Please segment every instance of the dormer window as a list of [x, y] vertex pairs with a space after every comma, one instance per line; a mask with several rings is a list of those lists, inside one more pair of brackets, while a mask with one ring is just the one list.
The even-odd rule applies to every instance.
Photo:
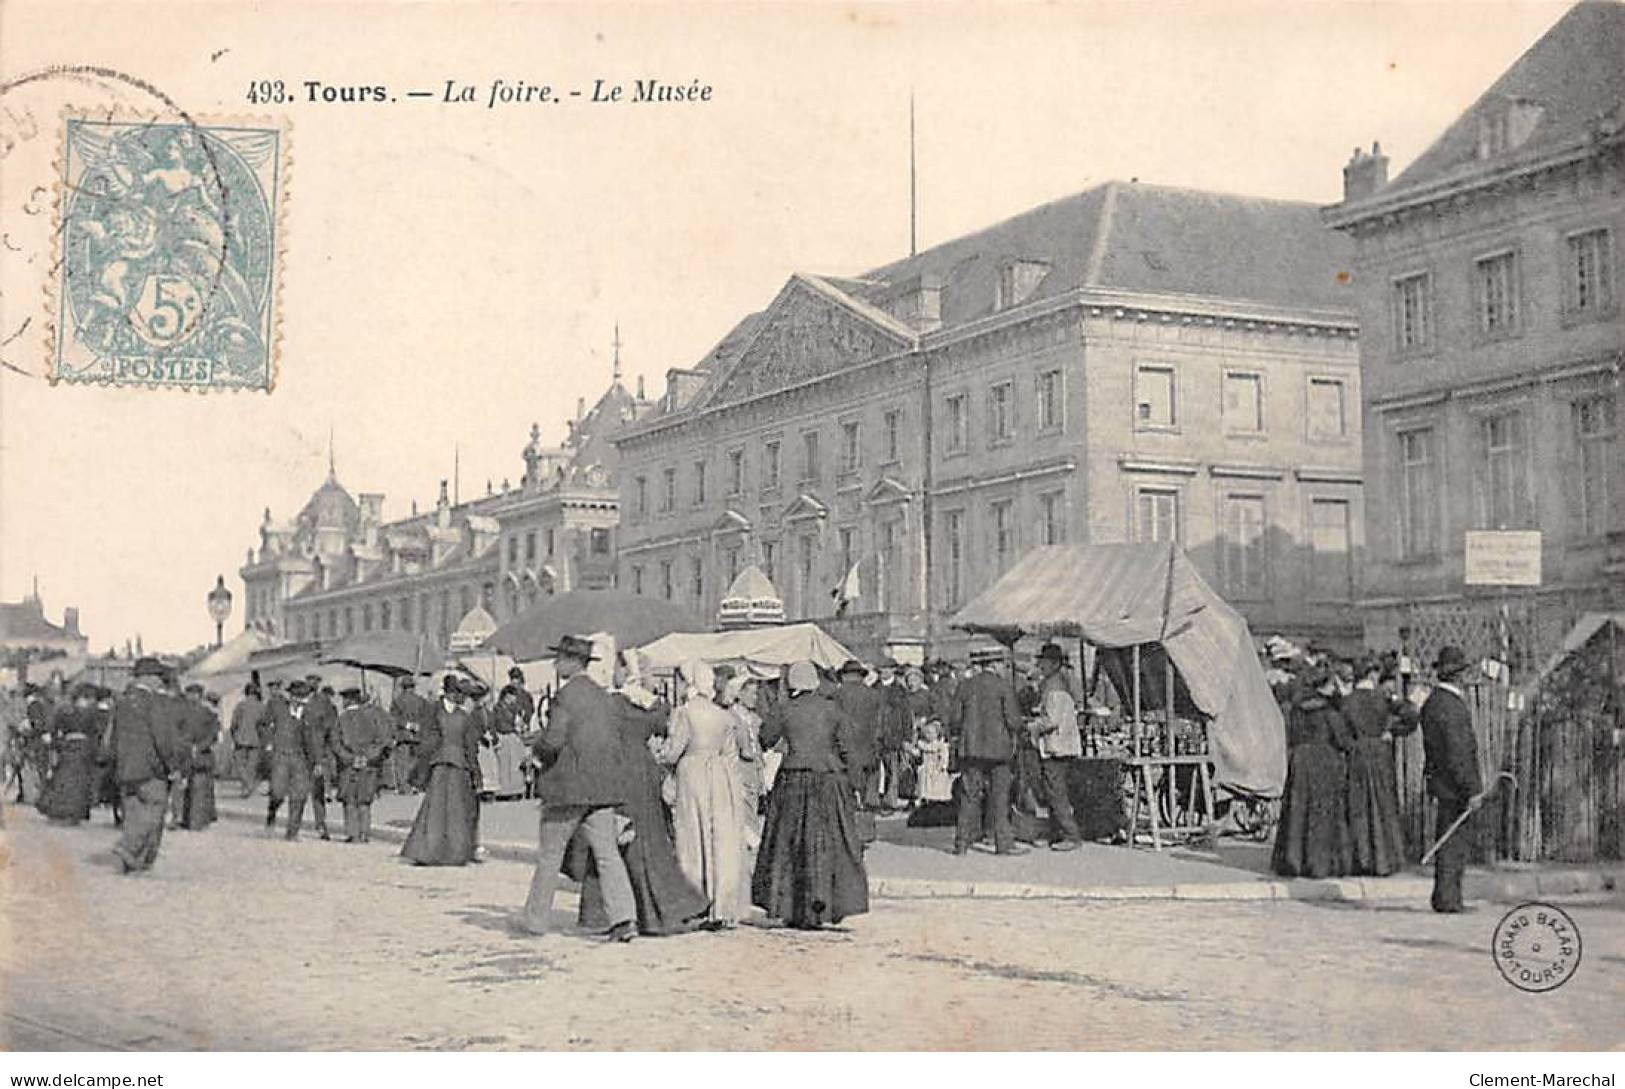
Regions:
[[1007, 262], [1000, 270], [998, 287], [997, 310], [1003, 310], [1013, 307], [1027, 300], [1037, 288], [1049, 271], [1049, 264], [1039, 261], [1022, 259]]
[[1508, 98], [1494, 104], [1479, 120], [1478, 158], [1487, 159], [1515, 150], [1528, 140], [1543, 117], [1544, 108], [1529, 99]]

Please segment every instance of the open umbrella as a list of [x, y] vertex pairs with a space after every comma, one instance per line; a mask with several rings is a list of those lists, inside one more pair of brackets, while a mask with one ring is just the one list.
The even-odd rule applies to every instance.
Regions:
[[371, 631], [351, 636], [323, 652], [320, 659], [324, 662], [339, 663], [394, 677], [433, 673], [445, 665], [445, 656], [425, 635], [395, 631]]
[[699, 632], [705, 630], [704, 622], [684, 608], [665, 600], [611, 590], [578, 590], [547, 597], [497, 629], [484, 644], [486, 648], [506, 653], [521, 663], [554, 656], [550, 650], [565, 634], [584, 635], [603, 632], [613, 636], [618, 647], [637, 647], [675, 631]]

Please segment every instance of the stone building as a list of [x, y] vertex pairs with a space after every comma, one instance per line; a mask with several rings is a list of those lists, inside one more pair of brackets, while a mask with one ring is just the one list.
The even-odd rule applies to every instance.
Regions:
[[88, 638], [79, 629], [79, 610], [75, 607], [64, 607], [62, 624], [56, 624], [46, 619], [44, 606], [36, 579], [32, 592], [20, 602], [0, 602], [0, 656], [8, 659], [26, 656], [82, 656], [87, 652]]
[[1032, 546], [1053, 542], [1179, 539], [1203, 571], [1261, 628], [1345, 635], [1363, 526], [1356, 328], [1346, 242], [1324, 227], [1314, 206], [1113, 181], [856, 277], [795, 274], [762, 312], [747, 317], [697, 366], [673, 370], [654, 412], [620, 432], [622, 588], [676, 599], [711, 614], [737, 570], [754, 561], [776, 582], [791, 618], [816, 618], [866, 653], [950, 652], [956, 640], [946, 620]]
[[266, 510], [258, 549], [251, 549], [240, 572], [245, 584], [245, 623], [293, 641], [331, 641], [362, 630], [426, 631], [444, 648], [461, 620], [478, 604], [502, 622], [549, 593], [613, 585], [618, 509], [615, 449], [606, 436], [649, 406], [621, 385], [618, 360], [614, 382], [591, 410], [580, 404], [562, 445], [544, 446], [536, 425], [522, 454], [525, 472], [517, 486], [507, 484], [471, 501], [454, 503], [443, 479], [434, 509], [385, 522], [382, 495], [368, 492], [353, 498], [332, 471], [293, 520], [278, 525]]
[[[1508, 603], [1513, 656], [1527, 666], [1581, 610], [1619, 606], [1625, 566], [1625, 509], [1617, 392], [1625, 333], [1618, 278], [1625, 200], [1625, 5], [1583, 2], [1570, 10], [1412, 164], [1390, 182], [1382, 150], [1358, 151], [1344, 169], [1344, 201], [1325, 210], [1326, 221], [1354, 240], [1359, 281], [1366, 491], [1371, 524], [1364, 589], [1368, 638], [1375, 645], [1395, 645], [1404, 633], [1426, 653], [1443, 640], [1464, 643], [1480, 654], [1492, 653], [1504, 635], [1498, 607]], [[1540, 530], [1544, 585], [1506, 600], [1498, 589], [1465, 586], [1465, 533], [1474, 530]]]

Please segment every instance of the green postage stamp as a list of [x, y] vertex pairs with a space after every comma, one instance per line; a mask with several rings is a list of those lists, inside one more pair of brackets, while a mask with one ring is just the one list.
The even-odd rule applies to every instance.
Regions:
[[286, 179], [286, 133], [281, 127], [194, 123], [190, 121], [125, 121], [71, 116], [67, 117], [59, 195], [50, 364], [52, 381], [184, 388], [270, 390], [275, 381], [278, 332], [280, 212]]

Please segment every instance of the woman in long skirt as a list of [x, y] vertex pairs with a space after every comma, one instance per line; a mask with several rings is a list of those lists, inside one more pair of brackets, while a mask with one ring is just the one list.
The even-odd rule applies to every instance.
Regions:
[[219, 698], [205, 693], [201, 685], [189, 685], [188, 689], [187, 722], [193, 748], [192, 769], [185, 782], [180, 821], [181, 826], [189, 830], [203, 830], [218, 819], [216, 800], [214, 747], [218, 740], [220, 725], [217, 708]]
[[744, 795], [739, 776], [740, 748], [737, 734], [742, 728], [734, 716], [714, 703], [715, 681], [711, 666], [697, 658], [681, 665], [677, 673], [680, 696], [660, 756], [663, 762], [676, 767], [676, 798], [672, 813], [677, 858], [685, 876], [705, 893], [710, 902], [708, 921], [718, 927], [733, 926], [745, 909], [744, 860]]
[[1310, 677], [1289, 716], [1289, 751], [1288, 772], [1272, 861], [1274, 872], [1282, 875], [1320, 878], [1346, 875], [1351, 870], [1351, 855], [1346, 810], [1346, 777], [1344, 753], [1352, 744], [1352, 735], [1344, 718], [1331, 702], [1336, 679], [1322, 671]]
[[412, 782], [425, 791], [411, 831], [402, 849], [401, 855], [419, 865], [465, 865], [474, 859], [478, 832], [480, 779], [478, 753], [481, 724], [470, 711], [468, 691], [455, 675], [444, 678], [442, 698], [430, 722], [424, 725]]
[[1347, 763], [1347, 798], [1353, 874], [1386, 876], [1397, 871], [1404, 866], [1405, 844], [1400, 816], [1396, 774], [1390, 738], [1410, 732], [1416, 725], [1395, 715], [1389, 697], [1379, 686], [1383, 665], [1374, 658], [1361, 663], [1355, 690], [1343, 700], [1342, 709], [1354, 736]]
[[769, 748], [783, 738], [788, 746], [772, 787], [752, 884], [752, 901], [772, 916], [796, 928], [815, 929], [868, 910], [868, 887], [856, 814], [856, 778], [862, 771], [852, 766], [854, 724], [830, 698], [818, 694], [818, 675], [812, 663], [803, 661], [791, 666], [787, 680], [790, 696], [764, 716], [760, 742]]
[[75, 691], [73, 705], [57, 717], [51, 742], [52, 768], [42, 794], [41, 809], [46, 817], [54, 822], [77, 824], [89, 818], [99, 780], [99, 771], [96, 760], [99, 737], [93, 687], [81, 684]]

